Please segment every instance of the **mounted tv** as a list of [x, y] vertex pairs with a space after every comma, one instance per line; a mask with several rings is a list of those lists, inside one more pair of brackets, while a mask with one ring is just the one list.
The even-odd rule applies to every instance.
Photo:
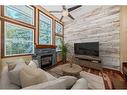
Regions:
[[89, 42], [85, 43], [74, 43], [74, 53], [78, 55], [84, 55], [93, 56], [97, 56], [98, 58], [99, 54], [99, 42]]

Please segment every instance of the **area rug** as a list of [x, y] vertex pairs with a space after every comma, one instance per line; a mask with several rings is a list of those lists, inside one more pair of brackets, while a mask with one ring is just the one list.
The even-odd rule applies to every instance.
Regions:
[[86, 79], [88, 83], [88, 87], [91, 89], [105, 89], [105, 87], [103, 77], [90, 73], [89, 73], [85, 71], [81, 71], [80, 73], [80, 77], [85, 78]]
[[[91, 79], [92, 83], [90, 84], [89, 82], [89, 86], [92, 88], [90, 89], [112, 89], [112, 84], [110, 79], [107, 74], [102, 71], [99, 71], [88, 68], [83, 67], [83, 71], [85, 75], [86, 77], [87, 75], [88, 80]], [[49, 73], [58, 78], [58, 77], [63, 76], [62, 67], [64, 65], [59, 65], [47, 71], [49, 72]], [[100, 83], [101, 84], [97, 84], [98, 80]], [[95, 80], [92, 80], [93, 79]]]
[[103, 77], [104, 82], [105, 86], [105, 89], [112, 89], [113, 88], [112, 83], [107, 73], [102, 70], [102, 71], [89, 68], [85, 67], [81, 67], [83, 68], [83, 71], [85, 71], [99, 76]]

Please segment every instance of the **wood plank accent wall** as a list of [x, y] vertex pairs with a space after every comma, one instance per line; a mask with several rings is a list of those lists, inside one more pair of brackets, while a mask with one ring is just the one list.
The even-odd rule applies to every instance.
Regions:
[[100, 45], [98, 46], [100, 47], [99, 51], [100, 57], [102, 60], [103, 66], [108, 68], [117, 69], [115, 70], [120, 70], [120, 6], [97, 6], [97, 8], [89, 11], [88, 12], [83, 14], [83, 15], [78, 16], [74, 21], [72, 21], [65, 23], [64, 30], [65, 42], [67, 42], [72, 46], [70, 49], [72, 52], [73, 54], [73, 47], [74, 43], [83, 42], [92, 42], [99, 41]]

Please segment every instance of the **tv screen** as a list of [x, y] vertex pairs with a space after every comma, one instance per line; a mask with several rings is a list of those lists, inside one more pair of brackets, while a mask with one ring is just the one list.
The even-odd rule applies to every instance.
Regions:
[[90, 42], [86, 43], [74, 43], [74, 53], [78, 55], [82, 55], [95, 56], [99, 56], [99, 42]]

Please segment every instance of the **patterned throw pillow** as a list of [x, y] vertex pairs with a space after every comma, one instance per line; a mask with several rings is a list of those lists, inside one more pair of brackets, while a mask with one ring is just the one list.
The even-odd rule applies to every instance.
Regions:
[[39, 68], [32, 68], [28, 66], [24, 68], [20, 71], [20, 79], [22, 88], [37, 84], [41, 83], [46, 82], [48, 81], [47, 77], [44, 71]]

